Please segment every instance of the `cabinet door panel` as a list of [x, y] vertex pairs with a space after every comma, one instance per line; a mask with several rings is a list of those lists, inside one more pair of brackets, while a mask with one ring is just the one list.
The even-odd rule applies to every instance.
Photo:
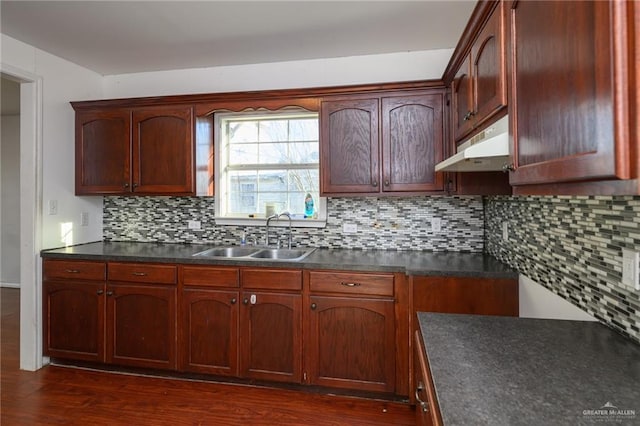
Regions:
[[452, 115], [454, 136], [455, 140], [460, 140], [473, 129], [471, 115], [474, 111], [473, 94], [473, 83], [471, 73], [471, 57], [467, 56], [461, 67], [456, 74], [452, 83]]
[[104, 283], [44, 281], [43, 318], [44, 352], [47, 356], [82, 360], [103, 362], [105, 358], [104, 345]]
[[443, 174], [434, 172], [435, 164], [443, 160], [444, 141], [443, 132], [443, 103], [442, 94], [391, 97], [382, 99], [383, 159], [383, 191], [436, 191], [444, 189]]
[[[302, 353], [301, 295], [247, 292], [243, 294], [243, 302], [241, 320], [242, 376], [251, 378], [300, 383], [301, 379]], [[250, 302], [255, 296], [255, 303]]]
[[504, 17], [503, 12], [504, 2], [500, 2], [483, 28], [472, 48], [472, 57], [474, 78], [475, 118], [475, 126], [479, 126], [498, 111], [507, 105], [506, 94], [506, 65], [504, 47]]
[[129, 285], [109, 284], [107, 290], [107, 330], [108, 336], [107, 361], [116, 364], [167, 369], [176, 369], [176, 289], [171, 287], [139, 286]]
[[597, 179], [628, 178], [628, 154], [621, 146], [617, 147], [614, 127], [614, 88], [612, 71], [611, 10], [616, 7], [615, 2], [579, 1], [564, 2], [546, 1], [520, 1], [513, 4], [511, 24], [514, 98], [511, 102], [515, 121], [514, 143], [516, 168], [510, 179], [512, 185]]
[[181, 368], [186, 371], [198, 372], [221, 375], [238, 376], [238, 325], [239, 315], [238, 304], [239, 293], [232, 291], [224, 291], [185, 289], [182, 294], [181, 310], [182, 314], [182, 342], [180, 346], [183, 352]]
[[75, 189], [77, 195], [86, 194], [113, 194], [130, 192], [131, 114], [129, 110], [119, 110], [93, 111], [80, 111], [76, 113], [75, 129], [76, 135], [75, 170]]
[[379, 189], [378, 113], [378, 99], [353, 99], [355, 100], [326, 101], [322, 102], [321, 111], [321, 193], [377, 193]]
[[395, 388], [395, 341], [394, 302], [390, 300], [382, 300], [347, 298], [312, 296], [310, 300], [309, 315], [308, 353], [306, 366], [311, 384], [374, 391], [393, 392]]
[[145, 193], [175, 193], [194, 194], [194, 158], [193, 137], [194, 127], [192, 107], [163, 107], [159, 108], [146, 108], [133, 110], [133, 182], [134, 192]]

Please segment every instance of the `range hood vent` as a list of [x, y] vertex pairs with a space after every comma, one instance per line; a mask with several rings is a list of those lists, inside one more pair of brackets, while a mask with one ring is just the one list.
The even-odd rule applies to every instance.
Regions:
[[436, 171], [471, 172], [480, 171], [501, 171], [505, 165], [509, 163], [508, 120], [508, 116], [505, 116], [478, 134], [469, 139], [458, 147], [456, 154], [449, 158], [437, 164], [435, 168]]

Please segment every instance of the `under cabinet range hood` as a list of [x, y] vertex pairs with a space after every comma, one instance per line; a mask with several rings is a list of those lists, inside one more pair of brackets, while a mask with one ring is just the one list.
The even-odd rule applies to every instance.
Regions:
[[435, 167], [435, 171], [473, 172], [480, 171], [502, 171], [507, 164], [510, 164], [509, 157], [508, 128], [508, 116], [505, 116], [478, 134], [469, 139], [462, 144], [458, 146], [456, 154], [445, 160], [439, 163]]

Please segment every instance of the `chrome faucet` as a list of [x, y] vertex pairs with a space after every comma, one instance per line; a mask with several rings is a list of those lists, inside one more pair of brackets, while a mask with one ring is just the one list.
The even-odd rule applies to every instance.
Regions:
[[269, 229], [271, 220], [275, 219], [277, 220], [279, 216], [277, 214], [273, 214], [267, 218], [266, 225], [266, 226], [265, 246], [268, 247], [270, 242], [269, 239]]
[[[292, 247], [292, 221], [291, 216], [289, 212], [284, 212], [272, 215], [268, 217], [266, 223], [266, 227], [265, 246], [269, 247], [270, 241], [270, 237], [269, 233], [271, 220], [276, 219], [278, 222], [280, 219], [280, 217], [285, 216], [288, 220], [289, 224], [288, 247], [290, 250]], [[278, 239], [277, 248], [280, 248], [280, 242]]]
[[293, 248], [292, 247], [292, 220], [291, 216], [289, 212], [284, 212], [277, 216], [279, 221], [281, 219], [279, 218], [283, 216], [287, 217], [289, 224], [288, 246], [289, 249]]

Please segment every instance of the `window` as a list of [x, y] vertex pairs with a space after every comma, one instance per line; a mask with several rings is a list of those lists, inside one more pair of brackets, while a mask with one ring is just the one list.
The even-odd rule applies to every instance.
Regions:
[[[291, 111], [216, 114], [216, 156], [217, 162], [216, 197], [216, 222], [240, 224], [261, 220], [274, 213], [289, 212], [298, 226], [322, 226], [326, 218], [326, 202], [319, 197], [319, 130], [317, 112]], [[313, 210], [309, 208], [309, 199], [313, 200]]]

